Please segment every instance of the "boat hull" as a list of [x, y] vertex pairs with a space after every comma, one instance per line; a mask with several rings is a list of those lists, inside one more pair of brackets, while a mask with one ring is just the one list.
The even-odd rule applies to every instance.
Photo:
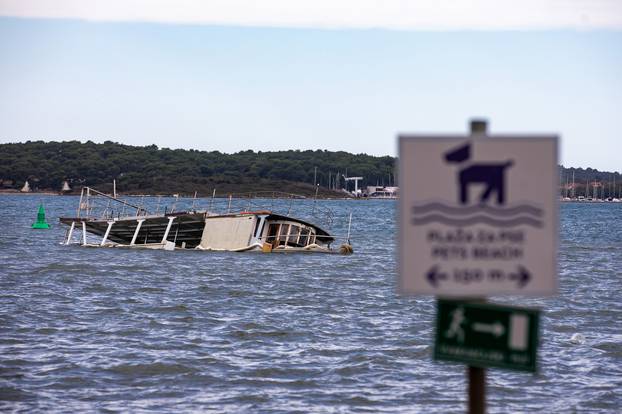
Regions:
[[85, 224], [87, 232], [101, 237], [105, 235], [111, 221], [114, 222], [105, 241], [123, 245], [130, 245], [135, 235], [139, 220], [143, 220], [138, 233], [134, 241], [135, 245], [161, 244], [169, 223], [169, 217], [174, 217], [167, 239], [179, 247], [194, 248], [200, 244], [205, 222], [205, 213], [185, 213], [176, 215], [149, 217], [140, 217], [112, 220], [90, 219], [72, 218], [64, 217], [60, 219], [61, 224], [71, 225], [72, 222], [79, 226]]

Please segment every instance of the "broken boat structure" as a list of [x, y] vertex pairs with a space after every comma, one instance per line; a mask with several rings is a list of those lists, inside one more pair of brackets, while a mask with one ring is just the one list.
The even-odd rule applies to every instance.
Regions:
[[[160, 197], [156, 205], [155, 213], [149, 212], [142, 196], [139, 204], [103, 193], [89, 187], [83, 187], [75, 217], [61, 217], [60, 222], [68, 226], [63, 245], [75, 244], [92, 247], [140, 248], [169, 250], [182, 249], [192, 249], [208, 251], [312, 252], [351, 254], [353, 250], [350, 244], [350, 223], [348, 223], [348, 233], [341, 244], [337, 244], [337, 238], [316, 224], [284, 214], [278, 213], [270, 209], [256, 209], [248, 199], [244, 208], [234, 212], [230, 196], [225, 213], [217, 213], [212, 210], [214, 198], [210, 202], [210, 209], [202, 210], [194, 209], [195, 200], [187, 211], [175, 211], [177, 196], [171, 208], [166, 207], [160, 212]], [[93, 235], [98, 237], [93, 243]]]

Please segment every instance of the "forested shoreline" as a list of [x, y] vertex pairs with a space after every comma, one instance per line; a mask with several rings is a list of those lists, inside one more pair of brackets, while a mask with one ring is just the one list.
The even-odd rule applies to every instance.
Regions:
[[[374, 156], [322, 150], [256, 151], [249, 150], [230, 154], [220, 152], [161, 148], [154, 146], [131, 146], [108, 141], [101, 143], [72, 141], [60, 142], [28, 141], [23, 143], [0, 144], [0, 186], [3, 191], [20, 190], [27, 179], [33, 191], [59, 191], [66, 180], [75, 193], [83, 186], [92, 186], [107, 192], [112, 190], [112, 181], [116, 180], [118, 190], [123, 193], [142, 194], [190, 194], [211, 195], [214, 189], [220, 194], [256, 192], [285, 192], [307, 195], [315, 194], [316, 188], [320, 196], [343, 196], [343, 189], [353, 190], [352, 182], [346, 183], [344, 176], [361, 176], [360, 186], [399, 186], [396, 174], [396, 158], [389, 156]], [[591, 195], [595, 189], [606, 197], [619, 195], [622, 188], [622, 179], [619, 173], [603, 172], [590, 168], [567, 168], [559, 166], [560, 195], [571, 195], [573, 178], [575, 195], [585, 195], [587, 185]]]
[[[266, 152], [243, 151], [231, 154], [214, 151], [206, 151], [160, 148], [154, 145], [141, 147], [125, 145], [108, 141], [100, 144], [89, 141], [84, 144], [78, 141], [60, 142], [29, 141], [24, 143], [0, 144], [0, 179], [3, 190], [19, 190], [27, 179], [33, 191], [59, 191], [66, 180], [75, 192], [83, 186], [91, 186], [106, 191], [110, 190], [114, 179], [120, 192], [138, 194], [192, 194], [196, 191], [201, 195], [211, 194], [215, 188], [219, 194], [254, 192], [287, 192], [305, 195], [315, 194], [316, 188], [321, 196], [342, 195], [346, 185], [344, 176], [361, 176], [365, 178], [358, 185], [395, 185], [394, 167], [395, 158], [388, 156], [383, 157], [318, 150], [297, 150]], [[353, 183], [349, 182], [348, 188], [353, 189]]]

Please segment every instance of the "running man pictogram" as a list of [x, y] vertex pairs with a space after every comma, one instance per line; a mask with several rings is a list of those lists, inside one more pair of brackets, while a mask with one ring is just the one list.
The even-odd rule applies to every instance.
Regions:
[[464, 314], [464, 307], [459, 307], [451, 312], [451, 322], [449, 327], [445, 333], [445, 337], [449, 339], [456, 337], [459, 343], [464, 343], [464, 331], [462, 326], [466, 321]]

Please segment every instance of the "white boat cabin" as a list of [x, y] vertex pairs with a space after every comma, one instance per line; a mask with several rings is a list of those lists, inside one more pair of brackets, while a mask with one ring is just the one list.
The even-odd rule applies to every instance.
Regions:
[[273, 214], [268, 211], [246, 212], [233, 215], [206, 216], [204, 229], [198, 249], [206, 250], [248, 250], [256, 248], [263, 250], [296, 249], [329, 248], [334, 238], [318, 227], [291, 217]]

